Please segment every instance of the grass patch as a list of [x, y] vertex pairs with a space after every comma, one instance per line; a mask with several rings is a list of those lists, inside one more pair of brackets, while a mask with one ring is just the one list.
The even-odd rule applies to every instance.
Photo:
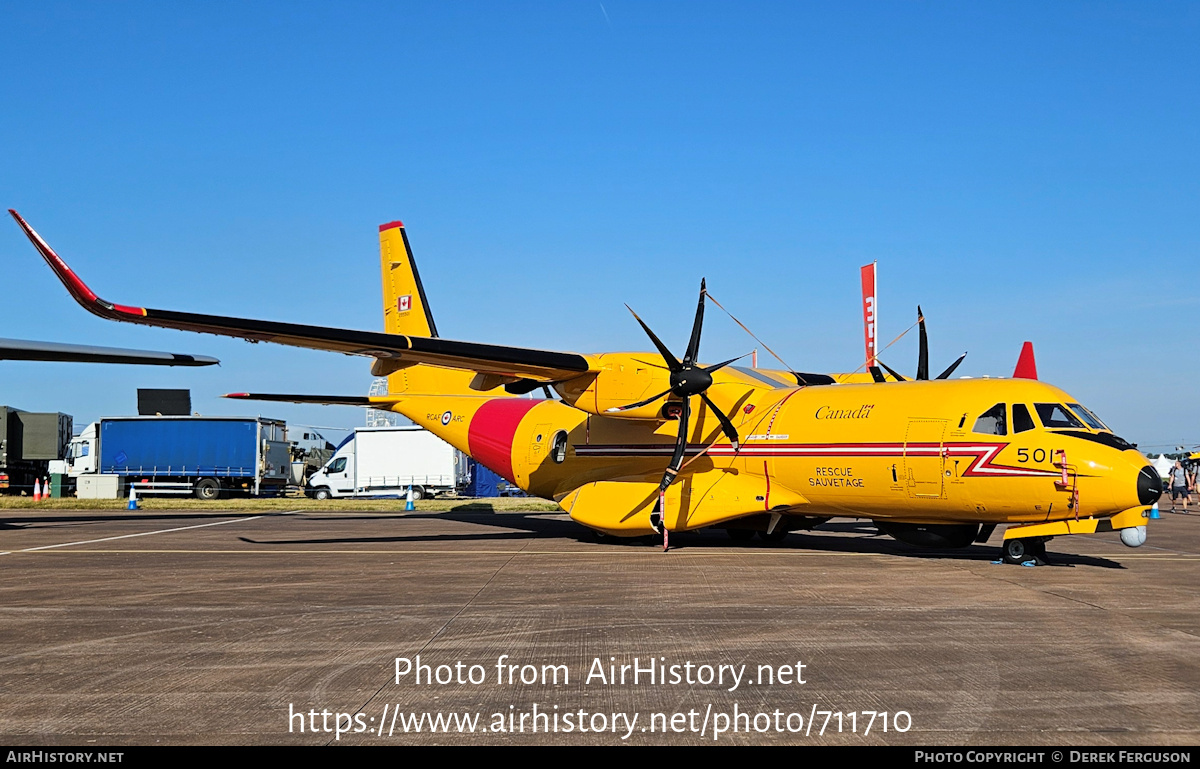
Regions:
[[[352, 511], [403, 512], [407, 503], [402, 499], [347, 499], [318, 501], [303, 497], [263, 498], [234, 498], [205, 501], [192, 498], [164, 497], [139, 497], [140, 509], [148, 511], [167, 510], [202, 512], [241, 511], [277, 511], [334, 512]], [[498, 498], [485, 500], [454, 498], [420, 500], [414, 503], [418, 512], [472, 511], [485, 512], [524, 511], [560, 511], [558, 504], [538, 498]], [[112, 500], [63, 498], [35, 502], [29, 497], [0, 496], [0, 510], [124, 510], [127, 506], [127, 499]]]

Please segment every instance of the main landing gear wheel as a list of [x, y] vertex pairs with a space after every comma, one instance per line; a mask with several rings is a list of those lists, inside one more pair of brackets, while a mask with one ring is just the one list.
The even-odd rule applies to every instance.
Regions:
[[193, 487], [193, 492], [196, 498], [203, 500], [209, 501], [218, 499], [220, 495], [220, 485], [218, 481], [210, 478], [199, 480]]
[[759, 537], [768, 542], [773, 543], [779, 543], [789, 534], [788, 530], [781, 528], [777, 528], [773, 531], [768, 533], [767, 531], [763, 530], [758, 531]]
[[1045, 563], [1046, 549], [1044, 540], [1033, 538], [1023, 539], [1015, 538], [1005, 540], [1002, 546], [1002, 554], [1004, 562], [1012, 564], [1021, 564], [1032, 560], [1040, 565]]

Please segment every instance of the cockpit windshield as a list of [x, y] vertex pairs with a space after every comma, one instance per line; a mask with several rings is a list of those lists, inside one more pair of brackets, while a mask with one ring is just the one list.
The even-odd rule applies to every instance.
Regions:
[[1096, 430], [1111, 431], [1095, 414], [1080, 404], [1075, 403], [1068, 404], [1072, 411], [1091, 427]]
[[981, 415], [974, 424], [973, 431], [977, 433], [991, 435], [1007, 435], [1006, 407], [1004, 403], [998, 403]]
[[1047, 403], [1036, 403], [1034, 405], [1040, 420], [1045, 428], [1082, 428], [1086, 426], [1061, 404]]

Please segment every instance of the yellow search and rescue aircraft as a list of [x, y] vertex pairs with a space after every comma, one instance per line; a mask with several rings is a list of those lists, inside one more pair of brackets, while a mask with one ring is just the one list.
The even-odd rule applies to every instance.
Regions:
[[[871, 519], [885, 533], [915, 546], [958, 547], [987, 540], [998, 524], [1005, 524], [1003, 557], [1012, 563], [1040, 559], [1053, 536], [1120, 530], [1123, 543], [1136, 547], [1145, 541], [1147, 509], [1161, 494], [1161, 480], [1145, 458], [1066, 392], [1037, 380], [1028, 348], [1013, 379], [946, 379], [952, 368], [930, 381], [924, 343], [917, 381], [887, 381], [877, 368], [868, 375], [825, 375], [736, 367], [736, 359], [702, 367], [698, 355], [706, 295], [703, 280], [692, 334], [681, 360], [635, 315], [658, 352], [576, 354], [454, 341], [440, 338], [401, 222], [380, 226], [384, 333], [177, 312], [114, 304], [97, 297], [15, 211], [9, 211], [76, 300], [92, 313], [108, 319], [340, 352], [374, 359], [372, 375], [388, 377], [388, 396], [348, 397], [240, 393], [232, 397], [292, 402], [363, 405], [393, 410], [421, 425], [533, 495], [553, 499], [576, 521], [596, 531], [619, 536], [638, 536], [668, 532], [723, 526], [735, 537], [759, 535], [771, 540], [839, 516]], [[562, 400], [517, 397], [543, 387], [554, 389]]]

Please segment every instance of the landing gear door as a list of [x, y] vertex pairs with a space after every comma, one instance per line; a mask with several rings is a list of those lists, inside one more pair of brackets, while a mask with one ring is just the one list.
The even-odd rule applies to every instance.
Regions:
[[904, 481], [908, 496], [913, 498], [932, 499], [945, 498], [944, 473], [944, 450], [943, 437], [946, 425], [946, 420], [926, 419], [911, 419], [907, 428], [904, 453]]

